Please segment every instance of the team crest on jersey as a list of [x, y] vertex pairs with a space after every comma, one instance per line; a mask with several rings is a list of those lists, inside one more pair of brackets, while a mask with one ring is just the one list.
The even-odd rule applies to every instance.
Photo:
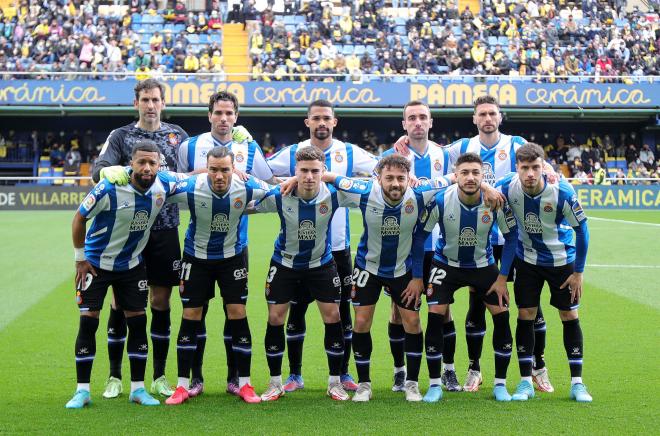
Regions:
[[355, 299], [356, 297], [356, 287], [354, 284], [351, 289], [351, 299]]
[[482, 216], [481, 220], [483, 224], [487, 224], [490, 223], [491, 219], [490, 215], [489, 215], [488, 211], [484, 211], [484, 215]]
[[325, 215], [329, 210], [329, 209], [326, 203], [321, 203], [319, 206], [319, 213], [323, 215]]
[[524, 225], [525, 232], [534, 234], [538, 234], [542, 233], [542, 225], [537, 215], [531, 212], [525, 214]]
[[434, 162], [434, 169], [439, 172], [440, 171], [442, 170], [443, 166], [439, 159]]
[[179, 139], [178, 135], [174, 133], [170, 133], [168, 136], [168, 143], [169, 141], [170, 145], [175, 146], [179, 144]]
[[433, 292], [433, 288], [432, 284], [429, 283], [427, 287], [426, 293], [427, 297], [431, 297]]
[[483, 181], [487, 183], [491, 186], [495, 184], [495, 176], [492, 165], [488, 162], [483, 162], [482, 168], [483, 176]]
[[239, 209], [243, 207], [243, 202], [240, 198], [236, 198], [234, 201], [234, 205], [233, 203], [234, 208]]
[[265, 285], [265, 296], [268, 297], [270, 293], [270, 285], [271, 284], [267, 283]]
[[547, 204], [546, 202], [543, 209], [546, 213], [550, 213], [554, 210], [551, 203], [547, 202]]
[[235, 156], [235, 160], [240, 163], [244, 161], [244, 157], [242, 153], [241, 152], [237, 152]]
[[316, 240], [316, 230], [313, 222], [309, 220], [304, 220], [299, 223], [298, 238], [300, 240]]
[[473, 247], [477, 245], [477, 239], [475, 229], [468, 227], [464, 227], [461, 231], [458, 240], [458, 245], [466, 247]]
[[340, 181], [339, 185], [338, 185], [340, 189], [350, 189], [353, 185], [353, 181], [347, 178], [345, 178]]
[[76, 303], [79, 305], [83, 304], [82, 303], [82, 298], [81, 293], [82, 292], [78, 291], [76, 293]]
[[507, 155], [506, 151], [502, 150], [501, 150], [498, 155], [498, 158], [503, 161], [507, 159], [508, 156]]
[[164, 202], [164, 198], [163, 198], [162, 194], [157, 194], [156, 197], [156, 205], [157, 207], [161, 207], [162, 206]]
[[214, 214], [211, 224], [210, 228], [212, 232], [221, 232], [225, 233], [229, 232], [230, 224], [227, 215], [222, 213], [219, 213], [215, 215]]
[[343, 162], [344, 159], [343, 156], [340, 151], [337, 151], [334, 158], [337, 163], [339, 163]]
[[146, 231], [149, 226], [149, 216], [148, 212], [144, 210], [141, 210], [136, 212], [132, 221], [129, 228], [129, 232], [140, 231]]
[[383, 221], [381, 228], [381, 236], [397, 236], [400, 234], [400, 230], [399, 223], [396, 217], [392, 216], [387, 216]]
[[87, 196], [83, 202], [83, 207], [89, 211], [93, 208], [96, 202], [96, 199], [94, 195], [90, 193]]
[[415, 211], [415, 207], [412, 201], [413, 200], [408, 200], [405, 205], [404, 209], [405, 213], [410, 214], [414, 212]]

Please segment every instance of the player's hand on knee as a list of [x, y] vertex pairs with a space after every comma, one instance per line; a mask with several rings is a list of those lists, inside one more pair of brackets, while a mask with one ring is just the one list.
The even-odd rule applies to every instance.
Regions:
[[575, 303], [579, 303], [582, 295], [583, 273], [573, 272], [562, 285], [561, 288], [562, 289], [568, 288], [571, 294], [571, 302]]
[[111, 166], [102, 168], [100, 172], [100, 177], [108, 180], [111, 184], [115, 184], [121, 186], [128, 185], [130, 178], [129, 173], [125, 167], [117, 165], [118, 166]]
[[281, 194], [284, 196], [291, 194], [294, 191], [298, 184], [298, 181], [296, 177], [291, 177], [279, 185], [280, 187]]
[[403, 291], [401, 296], [403, 304], [407, 306], [414, 302], [414, 306], [418, 305], [420, 300], [421, 294], [423, 290], [423, 280], [420, 278], [413, 278], [409, 283], [405, 290]]
[[494, 292], [498, 295], [498, 304], [501, 310], [502, 309], [509, 306], [509, 295], [507, 285], [507, 276], [498, 275], [498, 277], [486, 294], [488, 295]]
[[250, 142], [254, 140], [251, 135], [248, 131], [244, 126], [239, 125], [232, 128], [232, 141], [240, 143], [245, 141]]
[[235, 167], [234, 168], [233, 173], [241, 179], [241, 180], [246, 181], [249, 179], [249, 174]]
[[89, 285], [88, 281], [91, 281], [91, 278], [88, 278], [89, 273], [91, 276], [96, 277], [97, 273], [94, 268], [86, 259], [82, 261], [76, 261], [76, 266], [75, 285], [77, 290], [84, 290]]
[[394, 143], [393, 147], [396, 152], [402, 155], [406, 156], [410, 153], [409, 152], [408, 146], [409, 140], [407, 135], [403, 135]]

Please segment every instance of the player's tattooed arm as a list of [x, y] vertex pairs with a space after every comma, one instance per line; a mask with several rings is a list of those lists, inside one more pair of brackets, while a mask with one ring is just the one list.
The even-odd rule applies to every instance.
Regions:
[[74, 249], [74, 255], [76, 272], [75, 277], [75, 282], [76, 289], [81, 289], [88, 274], [97, 275], [96, 271], [90, 263], [86, 259], [84, 252], [84, 246], [86, 226], [87, 219], [81, 215], [79, 211], [77, 211], [72, 222], [72, 237]]

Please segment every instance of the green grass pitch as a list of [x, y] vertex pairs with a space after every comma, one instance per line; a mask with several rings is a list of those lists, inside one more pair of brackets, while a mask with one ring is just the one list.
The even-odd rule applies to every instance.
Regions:
[[[97, 354], [92, 377], [92, 405], [84, 410], [65, 410], [64, 405], [76, 389], [73, 351], [78, 315], [73, 292], [73, 260], [70, 235], [71, 212], [5, 212], [0, 214], [1, 268], [2, 274], [0, 316], [0, 373], [4, 381], [0, 412], [0, 433], [180, 433], [321, 434], [484, 433], [571, 434], [656, 433], [660, 427], [660, 290], [658, 250], [660, 239], [660, 212], [592, 211], [590, 223], [591, 241], [584, 296], [580, 312], [585, 340], [584, 379], [594, 398], [593, 404], [577, 404], [568, 400], [569, 372], [563, 347], [561, 324], [545, 292], [542, 298], [548, 325], [546, 358], [556, 393], [539, 395], [527, 403], [498, 404], [491, 397], [493, 371], [490, 320], [484, 348], [482, 368], [485, 377], [481, 392], [449, 394], [438, 404], [406, 404], [402, 394], [391, 393], [392, 364], [386, 331], [389, 301], [382, 296], [373, 329], [374, 349], [372, 357], [373, 401], [367, 404], [335, 403], [325, 396], [327, 369], [322, 343], [322, 324], [317, 310], [310, 306], [303, 368], [306, 390], [290, 394], [275, 403], [248, 405], [224, 393], [225, 361], [221, 333], [223, 315], [217, 299], [213, 301], [208, 318], [208, 338], [205, 361], [206, 392], [181, 407], [144, 408], [128, 403], [128, 358], [124, 358], [124, 394], [116, 400], [104, 400], [101, 396], [108, 369], [104, 327], [108, 313], [105, 308], [97, 337]], [[274, 215], [250, 218], [250, 297], [247, 308], [253, 337], [252, 382], [260, 393], [269, 381], [263, 345], [266, 315], [263, 286], [277, 226]], [[457, 326], [456, 366], [462, 382], [467, 364], [463, 325], [468, 292], [462, 289], [453, 308]], [[172, 299], [172, 338], [177, 337], [181, 308], [176, 289]], [[167, 371], [170, 382], [176, 382], [176, 349], [172, 339]], [[519, 379], [515, 355], [510, 365], [508, 387], [511, 392]], [[423, 393], [428, 385], [428, 374], [423, 361], [420, 382]], [[359, 222], [353, 213], [353, 243], [358, 242]], [[147, 367], [147, 380], [151, 378], [151, 359]], [[287, 376], [287, 361], [285, 357], [282, 369]]]

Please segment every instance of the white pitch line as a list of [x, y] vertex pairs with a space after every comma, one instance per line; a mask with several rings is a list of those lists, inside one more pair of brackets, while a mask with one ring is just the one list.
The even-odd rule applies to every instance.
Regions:
[[660, 224], [656, 223], [652, 223], [633, 221], [624, 220], [612, 219], [596, 217], [588, 217], [588, 220], [603, 221], [607, 222], [620, 223], [638, 225], [646, 225], [656, 227], [660, 227]]
[[588, 264], [587, 267], [600, 268], [623, 268], [640, 269], [644, 269], [648, 268], [653, 269], [660, 269], [660, 265], [622, 265], [600, 264]]

